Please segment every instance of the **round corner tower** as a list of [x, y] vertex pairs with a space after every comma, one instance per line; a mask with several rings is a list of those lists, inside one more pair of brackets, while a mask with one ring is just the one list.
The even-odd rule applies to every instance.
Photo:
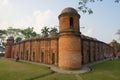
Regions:
[[7, 40], [6, 46], [5, 49], [5, 56], [6, 58], [10, 58], [11, 56], [12, 46], [14, 42], [14, 38], [13, 37], [9, 37]]
[[76, 69], [80, 69], [81, 67], [81, 46], [80, 46], [81, 44], [80, 33], [79, 20], [80, 16], [76, 10], [74, 8], [68, 7], [69, 8], [65, 8], [61, 13], [59, 16], [59, 26], [60, 24], [59, 29], [60, 30], [59, 37], [59, 64], [58, 66], [63, 69], [73, 70]]

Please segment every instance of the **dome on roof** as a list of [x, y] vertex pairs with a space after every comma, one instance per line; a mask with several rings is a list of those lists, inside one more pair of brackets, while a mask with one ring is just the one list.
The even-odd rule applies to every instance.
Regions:
[[61, 13], [58, 17], [59, 18], [62, 16], [78, 16], [80, 19], [80, 16], [78, 12], [77, 13], [77, 9], [76, 11], [75, 9], [71, 7], [66, 7], [68, 8], [63, 9]]
[[68, 7], [69, 8], [64, 8], [66, 9], [62, 10], [61, 14], [66, 13], [71, 13], [78, 14], [78, 13], [74, 8]]

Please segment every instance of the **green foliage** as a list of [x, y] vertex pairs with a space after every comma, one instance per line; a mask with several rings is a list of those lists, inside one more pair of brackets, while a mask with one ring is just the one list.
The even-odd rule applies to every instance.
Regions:
[[46, 26], [42, 28], [41, 31], [42, 34], [48, 34], [49, 32], [49, 28]]
[[31, 34], [32, 38], [33, 37], [37, 36], [37, 34], [34, 30]]
[[6, 30], [0, 30], [0, 35], [6, 34]]
[[[86, 5], [89, 3], [93, 3], [97, 1], [101, 1], [100, 2], [104, 0], [79, 0], [79, 7], [78, 8], [81, 12], [86, 13], [92, 14], [93, 12], [91, 8]], [[119, 3], [120, 0], [113, 0], [116, 2], [114, 3]]]
[[17, 28], [9, 27], [6, 31], [7, 35], [12, 36], [16, 36], [20, 35], [21, 29]]
[[0, 48], [5, 49], [3, 46], [0, 46]]
[[59, 30], [55, 27], [52, 27], [50, 31], [50, 33], [57, 33], [58, 31]]
[[55, 27], [50, 28], [46, 26], [42, 28], [41, 31], [42, 34], [46, 34], [53, 33], [57, 33], [58, 31], [59, 30]]
[[34, 31], [33, 30], [34, 28], [33, 27], [31, 28], [29, 27], [23, 30], [21, 30], [21, 32], [27, 40], [29, 38], [31, 37], [34, 37], [38, 34]]
[[33, 30], [34, 28], [33, 27], [31, 28], [29, 27], [25, 29], [22, 29], [9, 27], [6, 31], [6, 33], [7, 35], [17, 37], [15, 36], [21, 37], [25, 36], [23, 37], [26, 38], [34, 37], [38, 34], [34, 31]]
[[1, 42], [3, 48], [5, 48], [6, 43], [5, 42]]
[[117, 48], [120, 53], [120, 43], [117, 43]]
[[[3, 36], [1, 35], [11, 36], [15, 37], [15, 41], [18, 42], [19, 42], [23, 39], [27, 39], [32, 37], [36, 37], [37, 35], [37, 33], [35, 32], [33, 27], [29, 27], [25, 29], [22, 29], [10, 27], [6, 30], [0, 30], [0, 35]], [[42, 28], [41, 31], [42, 34], [46, 34], [49, 35], [47, 34], [54, 32], [55, 33], [59, 32], [58, 31], [56, 27], [51, 28], [51, 30], [46, 26]]]
[[6, 33], [6, 30], [0, 30], [0, 45], [3, 49], [5, 46], [5, 42], [4, 42], [6, 35], [5, 37]]
[[21, 37], [17, 37], [16, 39], [16, 43], [20, 42], [22, 39]]
[[34, 37], [38, 34], [34, 31], [33, 30], [34, 28], [33, 27], [31, 28], [29, 27], [25, 29], [22, 29], [10, 27], [8, 29], [4, 30], [0, 30], [0, 37], [1, 41], [0, 44], [4, 45], [3, 46], [4, 48], [6, 43], [4, 43], [5, 37], [6, 36], [10, 36], [8, 37], [13, 36], [15, 38], [15, 42], [17, 42], [17, 43], [21, 41], [21, 40], [26, 38], [27, 39], [31, 37]]

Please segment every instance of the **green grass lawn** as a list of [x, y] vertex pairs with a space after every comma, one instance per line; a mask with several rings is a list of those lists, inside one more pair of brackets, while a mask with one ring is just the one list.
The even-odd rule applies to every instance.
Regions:
[[15, 62], [15, 60], [12, 60], [4, 58], [0, 58], [0, 80], [81, 80], [81, 79], [78, 78], [82, 78], [82, 80], [115, 80], [120, 80], [120, 62], [119, 60], [109, 61], [104, 62], [93, 66], [92, 65], [93, 71], [88, 73], [82, 74], [80, 74], [76, 76], [76, 74], [70, 74], [54, 73], [52, 74], [50, 70], [47, 67], [35, 64], [28, 63], [22, 62]]
[[29, 79], [27, 80], [31, 79], [45, 75], [50, 74], [50, 70], [46, 67], [32, 64], [21, 62], [15, 62], [15, 60], [6, 59], [4, 58], [0, 58], [0, 80], [25, 80]]
[[35, 64], [28, 63], [22, 62], [18, 61], [20, 62], [17, 62], [14, 60], [4, 58], [0, 58], [0, 80], [76, 80], [76, 77], [74, 75], [64, 74], [55, 73], [53, 74], [52, 75], [51, 70], [50, 71], [47, 67]]
[[93, 71], [86, 74], [82, 74], [80, 75], [83, 79], [84, 80], [120, 80], [120, 60], [116, 60], [112, 61], [108, 61], [92, 66], [93, 70]]

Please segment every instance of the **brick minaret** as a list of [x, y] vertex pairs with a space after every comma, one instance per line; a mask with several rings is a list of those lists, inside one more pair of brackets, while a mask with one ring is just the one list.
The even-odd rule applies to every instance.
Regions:
[[72, 8], [68, 7], [70, 8], [65, 8], [61, 13], [59, 16], [59, 26], [60, 24], [59, 28], [60, 32], [59, 37], [59, 47], [58, 45], [59, 49], [59, 62], [58, 66], [63, 69], [73, 70], [76, 69], [80, 69], [81, 67], [81, 45], [80, 47], [81, 43], [80, 35], [79, 20], [80, 16], [76, 10]]
[[13, 37], [9, 37], [7, 40], [7, 43], [5, 49], [5, 56], [6, 58], [10, 58], [11, 56], [12, 46], [14, 42], [14, 38]]

